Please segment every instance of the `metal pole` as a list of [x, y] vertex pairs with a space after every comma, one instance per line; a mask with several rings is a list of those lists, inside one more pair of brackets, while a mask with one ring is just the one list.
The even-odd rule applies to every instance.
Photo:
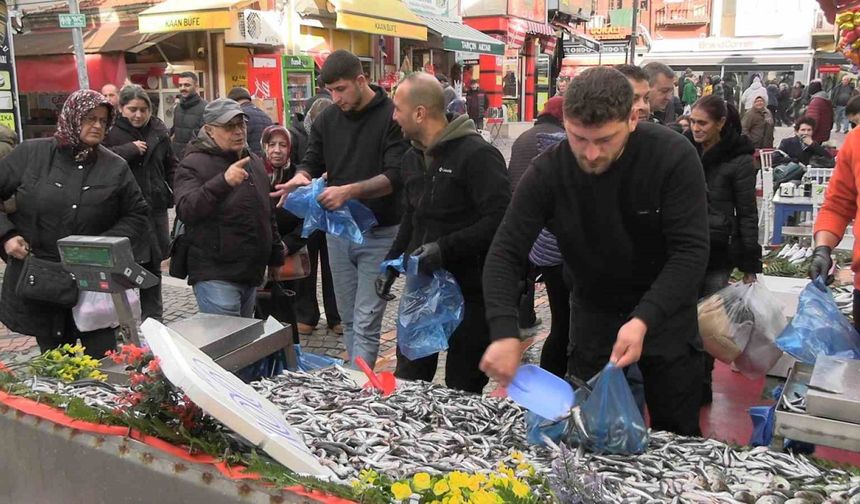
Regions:
[[[7, 12], [6, 30], [10, 61], [14, 77], [11, 82], [14, 94], [14, 104], [16, 127], [16, 134], [19, 142], [23, 141], [23, 125], [21, 117], [20, 104], [20, 95], [17, 82], [18, 78], [18, 72], [15, 61], [14, 40], [13, 30], [11, 24], [12, 12]], [[16, 16], [20, 14], [15, 12]]]
[[635, 64], [635, 54], [637, 34], [638, 24], [638, 20], [639, 0], [633, 0], [632, 15], [631, 36], [630, 40], [629, 61], [631, 65]]
[[[83, 43], [82, 32], [80, 28], [72, 28], [72, 34], [76, 60], [79, 85], [79, 89], [90, 89]], [[68, 0], [69, 10], [70, 14], [79, 14], [78, 0]]]

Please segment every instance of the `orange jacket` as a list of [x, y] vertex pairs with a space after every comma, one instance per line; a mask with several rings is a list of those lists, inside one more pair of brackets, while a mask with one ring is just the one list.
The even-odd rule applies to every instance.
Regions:
[[[860, 223], [860, 215], [857, 210], [860, 206], [860, 194], [857, 189], [860, 184], [860, 128], [855, 128], [847, 136], [843, 145], [838, 152], [836, 167], [826, 189], [824, 202], [818, 213], [813, 232], [828, 231], [836, 235], [841, 240], [848, 225], [855, 219]], [[856, 273], [860, 270], [860, 230], [855, 223], [854, 230], [855, 240], [853, 249], [852, 268], [855, 274], [854, 287], [860, 290], [860, 275]]]

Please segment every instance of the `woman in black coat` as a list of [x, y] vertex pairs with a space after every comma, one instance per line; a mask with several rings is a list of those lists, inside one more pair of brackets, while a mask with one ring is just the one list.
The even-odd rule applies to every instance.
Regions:
[[[119, 95], [119, 110], [121, 115], [103, 143], [128, 163], [150, 209], [149, 226], [149, 241], [141, 240], [135, 251], [135, 257], [147, 270], [161, 278], [161, 261], [167, 258], [169, 250], [169, 229], [168, 208], [173, 206], [172, 188], [174, 172], [178, 161], [173, 151], [168, 130], [161, 120], [152, 116], [152, 105], [148, 95], [139, 85], [130, 85], [122, 88]], [[141, 291], [141, 301], [142, 319], [151, 318], [161, 321], [164, 313], [160, 281], [156, 286]]]
[[[755, 189], [756, 171], [753, 160], [754, 147], [748, 138], [740, 134], [741, 128], [739, 114], [733, 104], [728, 104], [721, 98], [711, 95], [698, 100], [693, 106], [690, 117], [691, 129], [686, 135], [693, 143], [701, 157], [708, 190], [710, 241], [711, 252], [706, 273], [700, 292], [700, 297], [707, 297], [726, 287], [733, 269], [737, 266], [744, 274], [743, 282], [748, 283], [756, 282], [756, 274], [762, 272], [761, 247], [758, 242], [758, 218]], [[703, 397], [706, 402], [710, 402], [711, 392], [710, 378], [713, 367], [713, 358], [706, 354], [706, 383]]]
[[134, 246], [147, 230], [147, 204], [126, 162], [101, 144], [114, 121], [115, 109], [103, 95], [91, 90], [81, 90], [72, 94], [65, 102], [54, 137], [26, 141], [0, 162], [0, 199], [4, 200], [16, 194], [17, 211], [9, 216], [0, 212], [0, 236], [3, 242], [2, 257], [7, 263], [0, 299], [0, 319], [10, 330], [35, 337], [42, 352], [66, 343], [75, 344], [79, 337], [89, 355], [99, 359], [116, 346], [115, 332], [112, 328], [81, 333], [76, 327], [71, 309], [52, 303], [32, 301], [18, 295], [16, 288], [26, 256], [30, 254], [47, 261], [60, 262], [57, 240], [70, 235], [95, 235], [128, 237]]

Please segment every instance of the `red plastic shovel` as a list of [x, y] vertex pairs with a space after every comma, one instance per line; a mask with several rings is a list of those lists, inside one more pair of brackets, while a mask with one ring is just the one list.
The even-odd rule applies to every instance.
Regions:
[[369, 379], [369, 382], [364, 385], [364, 387], [372, 387], [381, 392], [384, 397], [392, 394], [396, 387], [396, 379], [393, 373], [389, 372], [382, 372], [377, 375], [369, 366], [363, 358], [359, 356], [355, 360], [356, 363]]

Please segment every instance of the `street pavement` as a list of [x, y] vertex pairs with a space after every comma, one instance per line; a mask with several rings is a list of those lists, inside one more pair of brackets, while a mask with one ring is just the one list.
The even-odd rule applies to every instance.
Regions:
[[[171, 278], [165, 274], [163, 278], [164, 322], [168, 323], [195, 315], [198, 311], [192, 289], [183, 281]], [[38, 354], [35, 338], [11, 332], [0, 324], [0, 362], [10, 363], [28, 359]], [[310, 336], [301, 335], [302, 349], [306, 351], [341, 358], [345, 357], [342, 338], [328, 329], [325, 323], [325, 316], [323, 312], [320, 324]], [[537, 362], [542, 344], [548, 333], [551, 319], [548, 300], [542, 284], [538, 284], [535, 298], [535, 308], [538, 316], [543, 322], [527, 333], [529, 349], [526, 353], [526, 361]], [[396, 326], [397, 300], [388, 304], [384, 315], [380, 351], [380, 357], [376, 366], [377, 370], [393, 370], [395, 364]], [[500, 138], [494, 142], [507, 161], [509, 161], [512, 139]], [[790, 127], [778, 127], [775, 133], [775, 143], [793, 133]], [[440, 359], [436, 380], [441, 381], [444, 375], [444, 354]], [[393, 292], [399, 299], [402, 289], [402, 279], [394, 285]], [[844, 138], [844, 134], [834, 133], [833, 138], [840, 146]], [[321, 293], [317, 298], [322, 299]], [[1, 279], [3, 270], [0, 270]]]

